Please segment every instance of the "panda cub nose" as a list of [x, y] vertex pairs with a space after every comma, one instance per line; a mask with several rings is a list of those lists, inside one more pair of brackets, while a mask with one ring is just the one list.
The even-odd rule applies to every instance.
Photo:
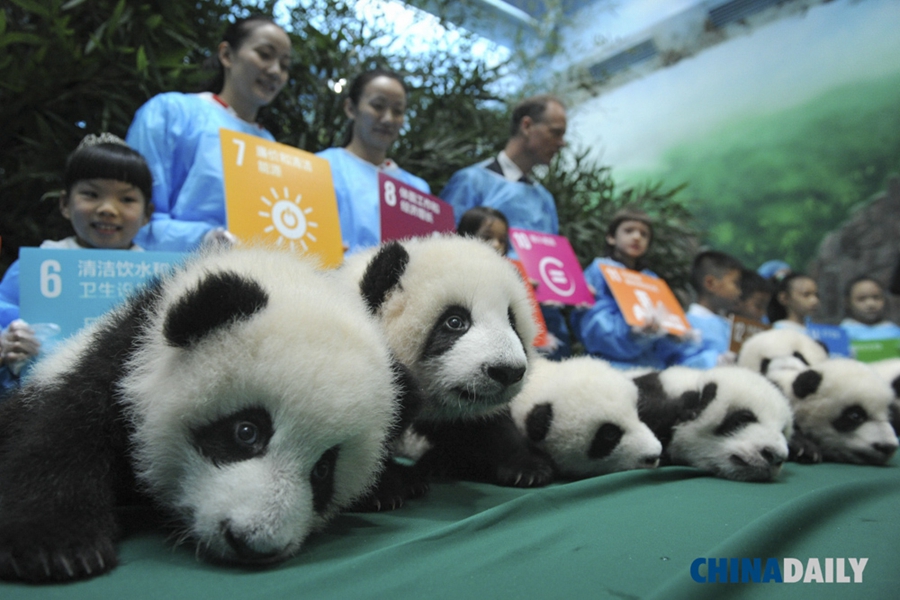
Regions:
[[760, 451], [760, 454], [767, 463], [772, 466], [779, 466], [783, 464], [786, 458], [780, 453], [774, 451], [768, 448], [767, 448]]
[[485, 368], [485, 372], [489, 378], [507, 387], [519, 382], [523, 377], [526, 371], [525, 367], [517, 367], [501, 365], [490, 365]]
[[226, 521], [221, 524], [224, 531], [225, 540], [235, 553], [239, 560], [249, 563], [262, 563], [269, 562], [280, 554], [277, 551], [263, 552], [256, 550], [250, 546], [246, 539], [241, 535], [236, 533], [231, 529], [230, 524]]
[[873, 444], [873, 448], [878, 452], [886, 456], [890, 456], [897, 450], [897, 445], [876, 443], [877, 444]]

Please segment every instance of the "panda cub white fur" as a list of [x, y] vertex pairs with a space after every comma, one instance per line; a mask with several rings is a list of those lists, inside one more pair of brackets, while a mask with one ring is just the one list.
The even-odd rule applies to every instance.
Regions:
[[889, 383], [894, 393], [894, 399], [890, 408], [890, 421], [896, 434], [900, 435], [900, 358], [890, 358], [868, 363], [883, 379]]
[[671, 367], [662, 371], [638, 376], [634, 379], [640, 394], [638, 406], [640, 416], [663, 444], [663, 463], [692, 466], [726, 479], [749, 481], [769, 481], [776, 477], [788, 456], [788, 441], [793, 427], [789, 403], [782, 393], [762, 375], [737, 366], [720, 366], [705, 371], [683, 367]]
[[30, 382], [0, 407], [0, 578], [33, 581], [62, 581], [95, 576], [116, 566], [117, 503], [148, 499], [179, 522], [180, 537], [195, 541], [201, 554], [212, 560], [257, 565], [276, 563], [296, 553], [307, 536], [369, 489], [382, 468], [387, 440], [396, 427], [405, 385], [376, 324], [358, 297], [346, 293], [346, 286], [290, 253], [254, 249], [232, 250], [200, 256], [172, 275], [154, 283], [37, 365]]
[[778, 384], [790, 400], [793, 408], [795, 431], [791, 443], [791, 457], [799, 462], [829, 461], [879, 465], [886, 463], [894, 454], [898, 446], [897, 437], [889, 422], [890, 410], [894, 395], [890, 385], [870, 367], [855, 360], [843, 358], [833, 358], [803, 369], [789, 366], [769, 370], [768, 377]]
[[786, 360], [794, 362], [798, 365], [810, 366], [818, 363], [828, 358], [828, 352], [824, 345], [804, 333], [791, 329], [771, 329], [755, 334], [742, 344], [737, 359], [736, 364], [762, 374], [766, 373], [772, 360], [777, 359], [782, 363]]
[[576, 357], [560, 362], [538, 359], [534, 362], [526, 386], [511, 402], [511, 414], [521, 432], [550, 455], [562, 477], [577, 479], [632, 469], [655, 468], [659, 462], [662, 446], [647, 426], [640, 420], [637, 409], [638, 390], [633, 380], [604, 361], [589, 357]]
[[530, 446], [509, 418], [508, 403], [521, 390], [534, 353], [530, 343], [536, 333], [525, 285], [514, 267], [484, 242], [452, 235], [391, 242], [370, 251], [348, 257], [340, 272], [360, 292], [372, 312], [380, 319], [390, 349], [421, 386], [423, 401], [413, 425], [416, 433], [427, 437], [428, 449], [422, 456], [412, 477], [395, 469], [386, 473], [369, 504], [369, 508], [395, 507], [422, 490], [424, 474], [433, 473], [506, 485], [544, 485], [552, 479], [552, 466], [548, 458]]

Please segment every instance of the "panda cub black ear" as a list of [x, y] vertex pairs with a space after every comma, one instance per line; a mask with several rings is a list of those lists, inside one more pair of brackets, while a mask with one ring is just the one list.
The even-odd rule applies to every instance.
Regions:
[[360, 290], [363, 298], [370, 312], [374, 314], [383, 303], [391, 290], [397, 287], [409, 261], [409, 254], [399, 242], [393, 241], [383, 245], [369, 263], [360, 282]]
[[679, 421], [689, 421], [697, 418], [715, 398], [717, 391], [717, 384], [712, 382], [706, 384], [700, 392], [692, 390], [684, 393], [681, 398], [682, 410]]
[[225, 271], [209, 274], [175, 303], [166, 316], [163, 328], [164, 337], [172, 346], [188, 348], [216, 330], [237, 321], [249, 319], [255, 314], [265, 308], [268, 302], [268, 295], [258, 282], [232, 272]]
[[823, 379], [821, 373], [813, 370], [808, 370], [799, 374], [793, 382], [792, 387], [793, 392], [796, 398], [802, 399], [816, 392]]
[[549, 432], [553, 419], [553, 409], [551, 403], [542, 403], [534, 406], [527, 416], [525, 424], [527, 436], [531, 441], [536, 443], [544, 440]]

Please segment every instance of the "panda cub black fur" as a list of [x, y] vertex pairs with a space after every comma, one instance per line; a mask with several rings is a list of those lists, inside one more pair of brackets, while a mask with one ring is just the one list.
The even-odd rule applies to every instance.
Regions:
[[484, 242], [455, 236], [442, 236], [387, 243], [378, 249], [348, 257], [340, 272], [362, 295], [372, 312], [378, 316], [391, 349], [421, 387], [424, 402], [413, 423], [413, 437], [424, 436], [424, 452], [414, 469], [389, 468], [376, 491], [359, 509], [378, 509], [395, 506], [424, 491], [424, 476], [432, 474], [517, 486], [543, 485], [552, 481], [552, 462], [517, 430], [509, 414], [508, 403], [522, 389], [533, 354], [530, 342], [535, 334], [527, 292], [516, 269]]
[[640, 393], [638, 405], [639, 415], [663, 444], [664, 463], [692, 466], [726, 479], [749, 481], [768, 481], [775, 478], [788, 457], [788, 443], [792, 430], [792, 419], [789, 403], [780, 391], [760, 374], [735, 366], [723, 366], [705, 370], [676, 367], [634, 377]]
[[659, 462], [662, 446], [653, 433], [640, 419], [638, 413], [638, 390], [635, 382], [624, 373], [599, 359], [583, 356], [557, 362], [541, 359], [534, 360], [532, 371], [524, 388], [511, 402], [511, 413], [518, 427], [527, 437], [550, 455], [561, 477], [575, 479], [634, 469], [655, 468]]
[[795, 364], [769, 370], [768, 377], [777, 383], [790, 400], [793, 408], [795, 431], [791, 443], [791, 458], [799, 462], [814, 463], [822, 460], [862, 464], [881, 465], [891, 459], [898, 447], [898, 439], [890, 423], [890, 413], [894, 398], [893, 390], [886, 380], [874, 369], [864, 363], [844, 358], [833, 358], [818, 363], [808, 368], [797, 368]]
[[258, 249], [234, 250], [199, 256], [172, 275], [155, 282], [37, 365], [27, 385], [0, 406], [0, 578], [32, 581], [63, 581], [95, 576], [117, 565], [115, 505], [148, 499], [180, 524], [179, 537], [195, 541], [201, 555], [216, 561], [265, 566], [295, 555], [305, 538], [370, 488], [383, 466], [387, 441], [397, 427], [401, 396], [410, 390], [360, 297], [346, 293], [346, 286], [292, 254]]

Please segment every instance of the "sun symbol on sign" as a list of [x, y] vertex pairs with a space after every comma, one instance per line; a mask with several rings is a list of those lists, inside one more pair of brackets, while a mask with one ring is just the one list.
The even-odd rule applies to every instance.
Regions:
[[300, 206], [302, 195], [298, 194], [294, 199], [290, 200], [290, 194], [286, 186], [282, 198], [274, 188], [270, 188], [273, 200], [261, 195], [261, 201], [270, 208], [270, 212], [262, 211], [258, 212], [260, 216], [271, 220], [272, 224], [265, 227], [264, 232], [268, 233], [274, 230], [278, 232], [279, 236], [276, 245], [280, 246], [287, 243], [292, 251], [296, 251], [298, 243], [304, 252], [308, 250], [307, 240], [311, 242], [317, 242], [316, 237], [310, 232], [310, 228], [318, 228], [318, 223], [308, 220], [307, 216], [314, 210], [310, 207], [303, 210]]

